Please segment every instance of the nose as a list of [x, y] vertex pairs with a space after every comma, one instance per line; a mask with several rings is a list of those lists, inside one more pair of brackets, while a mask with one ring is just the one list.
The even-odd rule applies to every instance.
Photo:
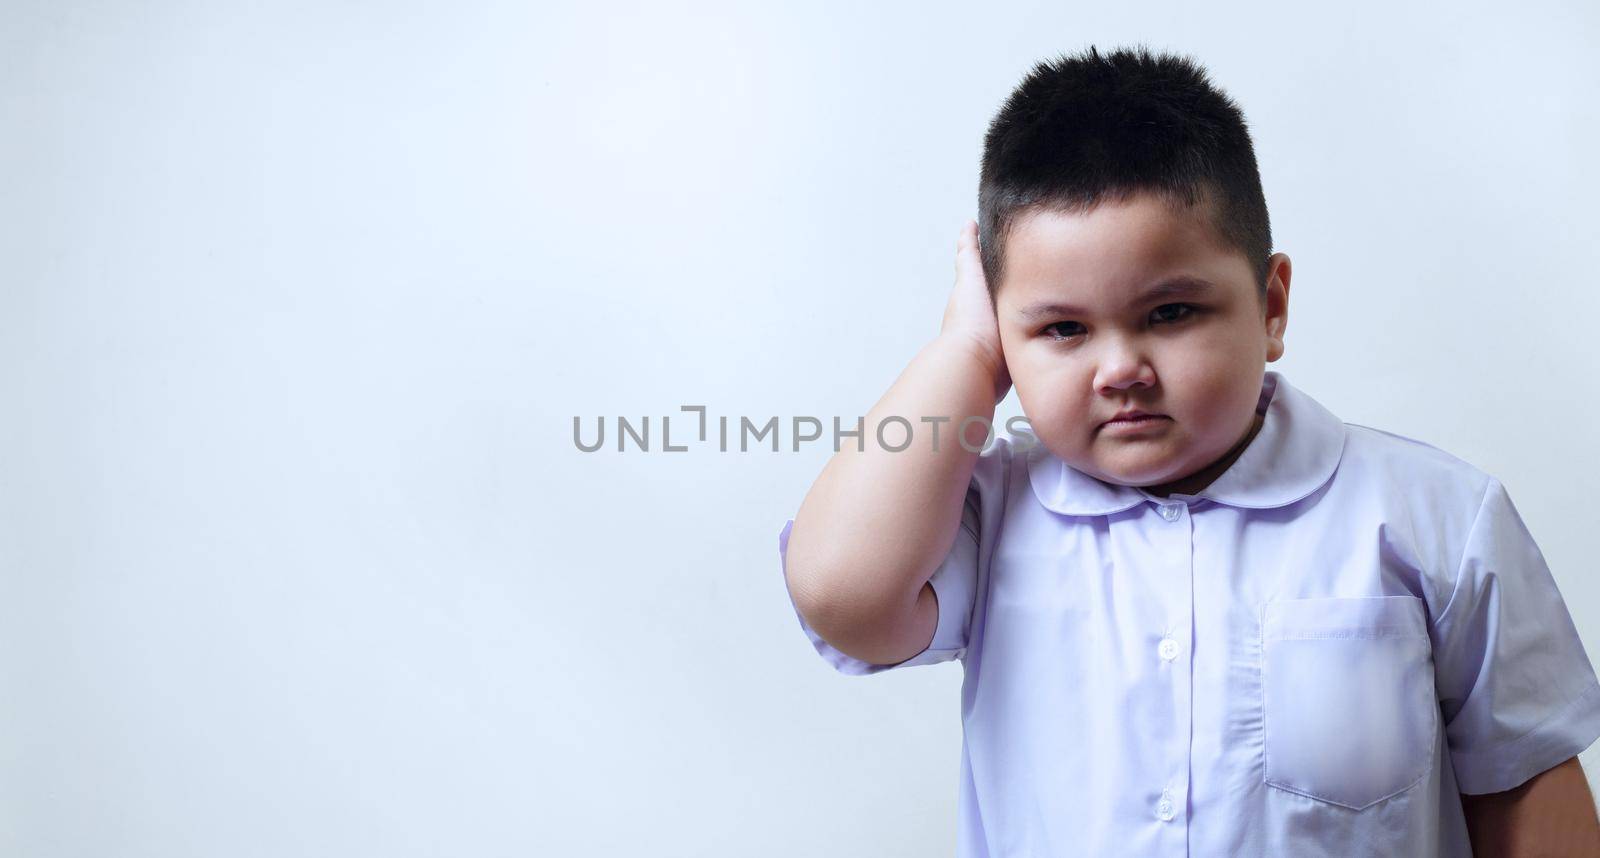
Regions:
[[1124, 341], [1107, 350], [1099, 364], [1095, 378], [1095, 387], [1098, 392], [1105, 393], [1139, 387], [1149, 387], [1154, 385], [1154, 371], [1149, 361], [1135, 346]]

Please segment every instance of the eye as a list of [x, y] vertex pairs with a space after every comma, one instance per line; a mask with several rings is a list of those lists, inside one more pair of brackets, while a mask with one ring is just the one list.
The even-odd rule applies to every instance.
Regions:
[[1185, 312], [1175, 318], [1166, 319], [1167, 322], [1174, 323], [1185, 319], [1193, 315], [1195, 309], [1192, 305], [1179, 303], [1169, 304], [1157, 308], [1156, 313], [1169, 308], [1182, 308]]
[[[1161, 306], [1152, 311], [1152, 318], [1160, 317], [1158, 322], [1166, 324], [1175, 324], [1185, 321], [1194, 316], [1199, 309], [1193, 305], [1182, 303], [1174, 303]], [[1069, 340], [1079, 335], [1082, 331], [1057, 331], [1061, 326], [1078, 325], [1076, 322], [1065, 321], [1053, 323], [1041, 331], [1047, 338], [1053, 341], [1064, 341]], [[1183, 311], [1174, 316], [1163, 312], [1174, 309]]]
[[1055, 333], [1055, 329], [1063, 325], [1072, 325], [1077, 324], [1072, 322], [1057, 322], [1045, 327], [1042, 332], [1049, 339], [1059, 341], [1069, 339], [1073, 336], [1077, 336], [1075, 332], [1069, 334]]

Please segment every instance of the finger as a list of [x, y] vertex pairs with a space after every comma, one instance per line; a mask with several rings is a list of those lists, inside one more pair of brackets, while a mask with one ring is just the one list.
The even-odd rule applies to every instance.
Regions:
[[956, 261], [958, 274], [979, 283], [984, 282], [984, 278], [978, 245], [977, 226], [973, 221], [969, 220], [963, 228]]
[[974, 224], [970, 219], [963, 223], [958, 232], [956, 243], [956, 252], [954, 260], [956, 274], [959, 279], [966, 275], [967, 264], [966, 260], [973, 251]]
[[962, 227], [958, 235], [957, 244], [957, 255], [959, 259], [962, 254], [971, 252], [976, 249], [975, 234], [974, 227], [970, 219]]

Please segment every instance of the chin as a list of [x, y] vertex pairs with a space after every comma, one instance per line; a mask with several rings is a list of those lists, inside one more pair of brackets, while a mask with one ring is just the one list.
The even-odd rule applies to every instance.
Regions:
[[1198, 470], [1202, 466], [1186, 461], [1186, 449], [1178, 444], [1149, 445], [1141, 449], [1128, 449], [1113, 451], [1107, 456], [1103, 456], [1097, 464], [1106, 475], [1099, 478], [1104, 481], [1133, 486], [1142, 486], [1172, 482]]
[[1156, 467], [1136, 468], [1123, 468], [1103, 469], [1097, 477], [1105, 482], [1132, 487], [1144, 487], [1165, 484], [1181, 478]]

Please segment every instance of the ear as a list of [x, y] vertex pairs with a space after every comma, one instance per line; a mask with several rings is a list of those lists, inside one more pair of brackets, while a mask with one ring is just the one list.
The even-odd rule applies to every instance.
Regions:
[[1292, 270], [1289, 255], [1279, 252], [1270, 257], [1265, 298], [1264, 319], [1267, 351], [1266, 360], [1271, 363], [1281, 358], [1285, 350], [1284, 335], [1287, 326], [1289, 289]]

